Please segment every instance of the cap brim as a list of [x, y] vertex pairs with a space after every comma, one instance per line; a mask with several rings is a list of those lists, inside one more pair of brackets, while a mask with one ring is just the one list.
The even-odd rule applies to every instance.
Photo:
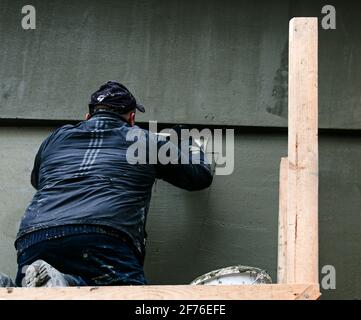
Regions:
[[144, 113], [145, 111], [145, 109], [143, 105], [137, 103], [136, 107], [140, 112]]

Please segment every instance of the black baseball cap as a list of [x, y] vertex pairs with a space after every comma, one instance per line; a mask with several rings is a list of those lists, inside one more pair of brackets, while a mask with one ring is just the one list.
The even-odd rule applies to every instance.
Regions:
[[125, 86], [120, 83], [111, 80], [102, 85], [98, 90], [91, 95], [91, 99], [89, 103], [89, 108], [91, 109], [98, 105], [103, 105], [116, 108], [119, 108], [121, 113], [125, 113], [131, 110], [136, 108], [141, 112], [145, 112], [145, 109], [143, 105], [139, 104], [131, 93]]

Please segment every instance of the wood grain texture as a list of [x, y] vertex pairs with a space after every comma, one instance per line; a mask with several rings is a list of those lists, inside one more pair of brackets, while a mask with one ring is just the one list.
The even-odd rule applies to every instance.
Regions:
[[223, 285], [217, 286], [193, 286], [189, 285], [169, 286], [135, 286], [113, 287], [90, 287], [48, 288], [18, 288], [0, 289], [0, 299], [11, 300], [19, 299], [22, 300], [93, 300], [215, 300], [293, 300], [297, 299], [314, 300], [318, 299], [320, 295], [318, 284], [304, 284], [284, 285], [276, 284], [274, 285], [238, 285], [227, 286]]
[[287, 283], [318, 283], [318, 87], [318, 18], [295, 18], [290, 21], [289, 38], [289, 109], [288, 148], [288, 194], [287, 217], [288, 224], [287, 231]]
[[287, 193], [288, 181], [288, 158], [281, 158], [280, 169], [279, 192], [279, 210], [278, 233], [278, 257], [277, 280], [278, 283], [286, 283], [287, 261], [287, 203], [288, 197]]

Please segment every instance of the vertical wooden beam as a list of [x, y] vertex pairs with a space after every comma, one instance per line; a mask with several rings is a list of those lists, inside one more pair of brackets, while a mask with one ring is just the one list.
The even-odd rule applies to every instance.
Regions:
[[278, 259], [277, 282], [281, 284], [286, 283], [287, 258], [287, 206], [288, 196], [287, 192], [288, 184], [288, 158], [282, 158], [280, 165], [279, 190], [279, 210], [278, 233]]
[[288, 173], [287, 236], [287, 283], [318, 283], [318, 22], [317, 18], [295, 18], [290, 21], [289, 38], [289, 76], [288, 149]]

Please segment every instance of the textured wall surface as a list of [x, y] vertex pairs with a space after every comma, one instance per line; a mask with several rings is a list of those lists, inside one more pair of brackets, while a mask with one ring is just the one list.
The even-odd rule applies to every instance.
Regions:
[[[198, 276], [214, 269], [237, 264], [256, 266], [267, 269], [275, 281], [276, 277], [279, 158], [285, 155], [287, 148], [287, 139], [285, 134], [277, 133], [260, 134], [252, 133], [244, 133], [236, 135], [235, 152], [235, 172], [230, 176], [217, 176], [210, 189], [192, 193], [178, 189], [162, 181], [158, 181], [154, 187], [152, 201], [147, 228], [149, 235], [146, 260], [146, 276], [151, 284], [186, 284]], [[327, 135], [320, 138], [320, 266], [333, 265], [337, 268], [337, 290], [324, 292], [324, 298], [361, 298], [361, 283], [359, 273], [361, 235], [359, 228], [361, 221], [360, 211], [361, 205], [361, 150], [360, 137], [336, 137]], [[0, 270], [14, 275], [16, 268], [16, 259], [13, 244], [19, 221], [34, 191], [29, 182], [30, 171], [37, 148], [51, 128], [14, 127], [0, 129], [0, 174], [1, 178], [0, 191]]]
[[[328, 1], [246, 0], [241, 1], [201, 0], [169, 0], [45, 1], [35, 0], [31, 2], [37, 10], [37, 29], [25, 31], [20, 27], [22, 1], [0, 0], [0, 118], [62, 119], [80, 119], [81, 113], [78, 106], [85, 105], [91, 92], [107, 79], [118, 79], [128, 85], [148, 108], [144, 120], [155, 119], [166, 123], [185, 122], [200, 124], [214, 124], [260, 126], [285, 126], [287, 113], [287, 47], [289, 18], [296, 15], [315, 16], [322, 17], [321, 8]], [[330, 128], [361, 128], [361, 44], [359, 40], [361, 2], [333, 1], [337, 9], [337, 30], [320, 30], [320, 126]]]
[[[47, 1], [35, 0], [31, 2], [37, 9], [37, 30], [24, 31], [21, 27], [21, 7], [25, 4], [18, 0], [0, 0], [0, 123], [12, 118], [14, 127], [0, 127], [0, 270], [15, 276], [16, 260], [13, 244], [19, 220], [34, 191], [30, 185], [29, 176], [35, 154], [42, 140], [52, 128], [49, 120], [74, 120], [83, 118], [89, 96], [104, 80], [115, 79], [124, 82], [147, 108], [147, 114], [137, 116], [140, 121], [155, 120], [165, 123], [188, 123], [208, 125], [225, 125], [237, 127], [234, 174], [217, 178], [209, 190], [193, 193], [179, 190], [161, 181], [156, 184], [148, 223], [149, 240], [146, 261], [146, 274], [150, 283], [169, 284], [188, 283], [197, 276], [216, 268], [237, 264], [256, 266], [267, 269], [276, 280], [278, 189], [279, 160], [287, 154], [287, 135], [274, 129], [265, 131], [261, 127], [287, 127], [288, 21], [293, 16], [322, 16], [321, 8], [330, 1], [316, 0], [233, 0], [167, 0]], [[343, 130], [320, 135], [320, 265], [334, 265], [337, 270], [337, 290], [324, 292], [324, 298], [361, 298], [360, 253], [361, 165], [361, 63], [360, 20], [361, 2], [333, 0], [337, 13], [337, 30], [319, 30], [319, 83], [320, 127], [331, 129], [358, 129], [354, 134]], [[42, 126], [19, 127], [22, 119], [39, 119]], [[249, 131], [242, 126], [254, 127]]]

